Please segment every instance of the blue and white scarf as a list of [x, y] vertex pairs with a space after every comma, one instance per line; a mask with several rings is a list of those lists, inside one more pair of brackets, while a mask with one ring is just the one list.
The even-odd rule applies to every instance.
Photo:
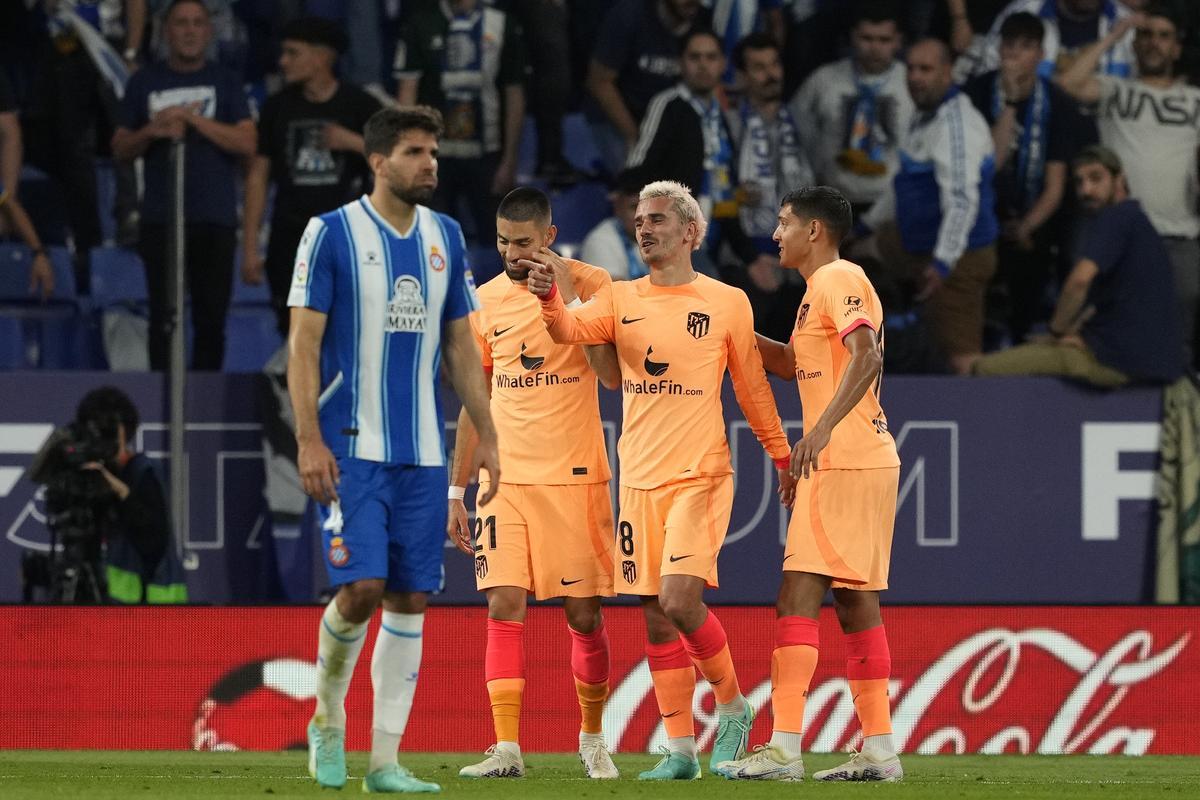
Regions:
[[[1017, 146], [1017, 159], [1015, 167], [1020, 195], [1020, 211], [1027, 211], [1041, 194], [1044, 184], [1050, 113], [1049, 88], [1046, 79], [1039, 76], [1035, 82], [1033, 92], [1028, 101]], [[993, 93], [993, 115], [997, 120], [1003, 112], [1006, 100], [999, 73], [997, 71]]]

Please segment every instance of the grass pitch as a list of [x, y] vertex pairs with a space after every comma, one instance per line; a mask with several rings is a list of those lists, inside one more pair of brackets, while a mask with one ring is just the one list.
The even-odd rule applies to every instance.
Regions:
[[[793, 797], [924, 798], [1049, 798], [1067, 800], [1078, 798], [1200, 798], [1200, 758], [1093, 756], [904, 756], [906, 778], [902, 784], [735, 783], [706, 774], [701, 781], [668, 784], [636, 782], [636, 773], [656, 763], [654, 756], [618, 754], [614, 759], [623, 776], [618, 782], [584, 780], [577, 757], [569, 754], [526, 755], [527, 778], [520, 780], [471, 781], [457, 778], [458, 767], [479, 760], [480, 754], [406, 754], [402, 761], [420, 777], [441, 783], [443, 796], [494, 800], [556, 798], [607, 800], [611, 798], [686, 798], [690, 800]], [[166, 798], [332, 798], [338, 794], [318, 787], [307, 775], [304, 753], [99, 752], [0, 751], [0, 797], [6, 800]], [[349, 759], [351, 778], [341, 793], [358, 793], [367, 755], [351, 752]], [[824, 754], [805, 756], [809, 773], [841, 762], [842, 756]]]

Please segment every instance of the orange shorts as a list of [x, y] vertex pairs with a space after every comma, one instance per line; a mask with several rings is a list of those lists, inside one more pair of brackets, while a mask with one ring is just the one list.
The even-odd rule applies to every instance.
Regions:
[[783, 571], [807, 572], [834, 578], [833, 587], [866, 590], [884, 590], [887, 584], [897, 499], [899, 467], [871, 469], [835, 469], [814, 471], [811, 478], [798, 480], [795, 503], [789, 526], [783, 565]]
[[638, 489], [620, 486], [620, 510], [616, 548], [618, 593], [648, 596], [659, 595], [661, 576], [678, 574], [700, 577], [711, 587], [718, 587], [717, 560], [728, 528], [733, 502], [733, 475], [719, 475], [678, 481], [652, 489]]
[[[608, 483], [546, 486], [502, 483], [495, 498], [486, 506], [477, 508], [474, 524], [477, 588], [481, 590], [499, 586], [513, 586], [527, 589], [539, 600], [555, 597], [613, 596], [613, 517]], [[480, 483], [480, 495], [488, 488], [486, 482]]]

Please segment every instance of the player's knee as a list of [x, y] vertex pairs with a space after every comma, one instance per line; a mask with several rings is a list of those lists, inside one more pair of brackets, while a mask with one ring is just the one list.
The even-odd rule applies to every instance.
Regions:
[[524, 590], [513, 587], [501, 587], [487, 591], [488, 615], [490, 619], [507, 621], [520, 622], [524, 620], [526, 608], [526, 594]]
[[676, 629], [687, 631], [691, 630], [703, 623], [704, 615], [702, 605], [696, 603], [684, 593], [660, 595], [660, 603], [666, 617]]
[[588, 598], [584, 600], [572, 598], [563, 604], [568, 626], [579, 633], [588, 634], [594, 632], [600, 625], [602, 620], [598, 598]]
[[339, 591], [338, 600], [338, 608], [343, 617], [352, 622], [359, 623], [366, 621], [372, 615], [382, 599], [383, 591], [383, 581], [367, 580], [344, 585]]

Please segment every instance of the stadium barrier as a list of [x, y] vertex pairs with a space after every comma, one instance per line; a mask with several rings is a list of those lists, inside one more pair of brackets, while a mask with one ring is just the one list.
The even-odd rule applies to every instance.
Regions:
[[[884, 401], [903, 462], [888, 597], [891, 603], [947, 603], [1135, 604], [1152, 600], [1156, 560], [1154, 483], [1162, 404], [1160, 391], [1143, 387], [1106, 393], [1075, 387], [1053, 379], [972, 379], [890, 376], [884, 379]], [[325, 582], [324, 552], [310, 528], [273, 528], [263, 495], [263, 445], [255, 398], [257, 376], [196, 373], [189, 377], [187, 445], [188, 524], [176, 532], [188, 574], [189, 596], [198, 603], [310, 602]], [[116, 382], [134, 398], [143, 416], [135, 445], [169, 468], [169, 429], [163, 380], [154, 374], [30, 373], [0, 383], [0, 563], [15, 566], [0, 570], [0, 603], [21, 599], [18, 565], [22, 548], [47, 550], [49, 543], [37, 487], [20, 476], [54, 425], [71, 419], [80, 396], [101, 383]], [[720, 603], [773, 604], [778, 578], [762, 579], [780, 564], [788, 520], [775, 495], [775, 473], [727, 388], [723, 399], [735, 473], [735, 502], [720, 565]], [[446, 591], [438, 601], [456, 605], [480, 603], [470, 559], [452, 550], [446, 557]], [[772, 381], [781, 416], [793, 442], [803, 427], [795, 385]], [[601, 392], [601, 408], [614, 468], [621, 411], [619, 394]], [[445, 416], [451, 441], [458, 407], [447, 390]]]
[[[1193, 640], [1200, 627], [1199, 608], [1093, 607], [909, 607], [885, 608], [893, 661], [891, 692], [896, 743], [907, 753], [1044, 753], [1199, 754], [1200, 646]], [[10, 690], [0, 708], [0, 748], [278, 750], [303, 747], [306, 724], [313, 710], [318, 607], [132, 608], [0, 607], [0, 635], [7, 653], [0, 680]], [[403, 749], [417, 751], [482, 751], [493, 739], [483, 675], [485, 609], [436, 607], [427, 614], [422, 672]], [[534, 607], [526, 624], [527, 682], [521, 740], [526, 751], [571, 751], [577, 746], [578, 709], [569, 668], [569, 640], [558, 608]], [[604, 718], [609, 744], [620, 752], [648, 751], [665, 742], [645, 659], [640, 610], [617, 606], [604, 612], [612, 647], [612, 693]], [[833, 614], [826, 608], [821, 619], [822, 654], [806, 708], [805, 750], [824, 752], [855, 745], [860, 737], [844, 672], [845, 648]], [[770, 607], [720, 607], [743, 690], [760, 712], [751, 742], [769, 737], [769, 668], [775, 613]], [[360, 659], [348, 699], [348, 748], [368, 748], [371, 706], [369, 650]], [[717, 726], [712, 696], [702, 678], [696, 691], [695, 714], [702, 746], [708, 746]]]

